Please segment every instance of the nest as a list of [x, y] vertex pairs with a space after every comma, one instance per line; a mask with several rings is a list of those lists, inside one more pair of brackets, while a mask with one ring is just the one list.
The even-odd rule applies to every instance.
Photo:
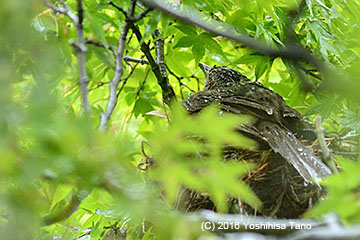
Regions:
[[[224, 161], [243, 161], [257, 163], [258, 167], [242, 179], [249, 185], [257, 196], [261, 201], [263, 205], [262, 209], [254, 209], [239, 199], [229, 197], [228, 202], [229, 213], [238, 213], [248, 215], [258, 215], [282, 218], [298, 218], [318, 201], [323, 192], [320, 186], [310, 183], [306, 183], [301, 175], [297, 172], [295, 168], [279, 155], [270, 149], [253, 151], [241, 149], [235, 149], [230, 147], [224, 150]], [[183, 188], [178, 199], [178, 208], [187, 212], [197, 211], [201, 209], [217, 210], [207, 193], [200, 193]], [[316, 144], [311, 145], [316, 155], [319, 153]], [[302, 139], [303, 144], [309, 147], [310, 143]]]

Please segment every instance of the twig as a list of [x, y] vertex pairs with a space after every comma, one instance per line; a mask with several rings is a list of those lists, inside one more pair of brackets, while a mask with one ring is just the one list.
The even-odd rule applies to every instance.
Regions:
[[309, 51], [298, 45], [290, 43], [284, 47], [275, 48], [265, 44], [261, 41], [250, 37], [245, 33], [241, 33], [235, 28], [227, 24], [212, 20], [204, 20], [202, 16], [197, 12], [191, 9], [181, 10], [183, 11], [174, 10], [166, 3], [155, 0], [139, 0], [144, 4], [159, 10], [180, 20], [186, 23], [198, 26], [211, 33], [222, 36], [242, 44], [257, 51], [258, 52], [273, 57], [280, 57], [294, 61], [303, 61], [308, 63], [320, 70], [323, 74], [327, 74], [327, 70], [321, 61], [312, 55]]
[[[125, 48], [125, 44], [127, 35], [129, 30], [132, 23], [128, 18], [126, 18], [124, 27], [118, 42], [118, 47], [117, 51], [115, 55], [115, 72], [114, 76], [112, 80], [109, 84], [109, 89], [110, 93], [108, 102], [107, 107], [105, 112], [101, 114], [101, 117], [99, 127], [99, 131], [103, 131], [107, 128], [109, 120], [117, 103], [117, 88], [122, 76], [123, 72], [123, 61], [122, 63]], [[132, 17], [134, 15], [136, 0], [131, 0], [129, 10], [126, 16]]]
[[88, 99], [88, 91], [87, 87], [89, 81], [86, 68], [86, 55], [87, 49], [83, 35], [83, 13], [84, 9], [81, 0], [77, 0], [77, 17], [71, 10], [65, 2], [59, 1], [62, 6], [63, 7], [59, 7], [52, 4], [47, 0], [45, 2], [47, 6], [54, 10], [57, 13], [63, 14], [69, 17], [75, 26], [76, 29], [77, 41], [73, 43], [75, 47], [77, 53], [79, 82], [80, 88], [83, 107], [85, 112], [88, 113], [91, 108]]
[[140, 95], [140, 93], [144, 88], [146, 82], [149, 74], [150, 73], [150, 69], [148, 69], [145, 74], [144, 79], [140, 85], [138, 89], [135, 94], [134, 104], [129, 116], [127, 117], [126, 118], [123, 123], [120, 131], [124, 131], [123, 130], [126, 125], [126, 129], [128, 128], [129, 124], [128, 124], [133, 116], [136, 105], [136, 101], [137, 101]]
[[[184, 80], [184, 77], [180, 77], [176, 75], [172, 70], [171, 72], [171, 70], [166, 64], [166, 67], [170, 75], [174, 76], [178, 81], [180, 88], [183, 86], [192, 92], [195, 93], [195, 91], [181, 81], [183, 78]], [[180, 91], [182, 98], [183, 100], [183, 94], [181, 90]]]
[[100, 82], [93, 88], [88, 91], [90, 92], [99, 88], [105, 85], [110, 83], [110, 81], [108, 82]]
[[58, 2], [62, 5], [62, 7], [56, 6], [52, 4], [47, 0], [45, 0], [45, 4], [54, 11], [59, 14], [62, 14], [68, 16], [72, 22], [76, 25], [77, 25], [79, 20], [78, 18], [75, 14], [74, 15], [72, 11], [68, 6], [68, 5], [61, 1]]
[[317, 134], [319, 144], [323, 155], [324, 159], [329, 167], [332, 171], [334, 173], [338, 173], [335, 162], [331, 155], [330, 151], [325, 141], [324, 130], [322, 126], [322, 123], [321, 116], [317, 116], [315, 120], [315, 126]]
[[122, 7], [118, 6], [111, 1], [107, 1], [109, 2], [107, 3], [115, 8], [123, 14], [124, 14], [125, 17], [128, 17], [128, 14]]
[[145, 59], [141, 59], [135, 58], [128, 56], [124, 56], [124, 61], [128, 62], [132, 62], [144, 64], [149, 64], [149, 62]]
[[304, 74], [303, 70], [298, 62], [294, 62], [295, 69], [298, 76], [300, 80], [305, 91], [315, 92], [315, 87], [311, 84], [305, 74]]
[[121, 87], [120, 88], [117, 93], [117, 96], [118, 98], [120, 94], [126, 84], [128, 80], [134, 72], [138, 64], [137, 62], [134, 67], [130, 67], [132, 68], [129, 74], [128, 75], [124, 80], [123, 78], [123, 83]]
[[319, 80], [322, 80], [322, 78], [314, 73], [314, 72], [318, 72], [318, 70], [316, 69], [308, 69], [301, 65], [299, 65], [299, 67], [303, 72], [304, 70], [305, 74], [309, 75]]
[[145, 10], [135, 17], [134, 17], [133, 21], [136, 22], [140, 20], [146, 16], [147, 14], [148, 13], [153, 10], [153, 8], [149, 8]]
[[88, 40], [87, 39], [86, 44], [89, 44], [99, 47], [110, 50], [114, 56], [115, 57], [116, 57], [116, 53], [114, 49], [110, 45], [106, 47], [105, 45], [99, 42], [97, 42], [92, 40]]

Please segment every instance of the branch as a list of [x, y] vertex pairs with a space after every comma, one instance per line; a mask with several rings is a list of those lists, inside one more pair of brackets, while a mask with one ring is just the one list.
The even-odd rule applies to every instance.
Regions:
[[[156, 57], [156, 62], [159, 67], [159, 71], [160, 71], [162, 77], [162, 81], [170, 88], [172, 88], [169, 82], [169, 80], [166, 69], [165, 61], [164, 44], [164, 40], [163, 38], [159, 38], [159, 39], [155, 41]], [[161, 34], [157, 28], [152, 35], [154, 40], [155, 39]]]
[[76, 24], [77, 40], [76, 45], [77, 43], [77, 53], [78, 63], [79, 81], [81, 93], [82, 101], [85, 112], [89, 112], [91, 108], [88, 99], [88, 92], [87, 87], [89, 82], [86, 68], [85, 63], [86, 65], [86, 55], [87, 49], [83, 35], [83, 9], [82, 0], [77, 0], [78, 22], [78, 24]]
[[62, 7], [56, 6], [52, 4], [47, 0], [45, 0], [45, 4], [55, 12], [59, 14], [62, 14], [68, 16], [72, 22], [76, 25], [78, 24], [78, 18], [75, 14], [74, 15], [72, 11], [68, 6], [68, 5], [61, 1], [58, 2], [62, 5]]
[[[117, 93], [117, 96], [118, 98], [121, 92], [125, 86], [129, 78], [131, 77], [135, 70], [138, 64], [138, 62], [132, 67], [131, 65], [131, 70], [127, 77], [124, 80], [123, 78], [123, 83], [121, 87], [120, 88]], [[125, 58], [124, 56], [124, 59], [126, 62]]]
[[140, 20], [146, 16], [147, 14], [148, 13], [153, 10], [153, 8], [149, 8], [145, 10], [138, 15], [132, 20], [135, 22], [136, 22]]
[[190, 8], [182, 11], [173, 10], [168, 4], [155, 0], [139, 0], [144, 4], [150, 7], [158, 9], [158, 10], [174, 17], [186, 23], [195, 25], [211, 33], [225, 37], [255, 50], [260, 53], [273, 57], [280, 57], [294, 61], [303, 61], [312, 65], [325, 74], [327, 73], [325, 67], [320, 60], [313, 56], [309, 51], [298, 45], [294, 44], [289, 44], [284, 47], [274, 48], [263, 43], [262, 41], [254, 39], [243, 33], [239, 33], [239, 30], [232, 26], [227, 24], [212, 20], [213, 19], [206, 20], [196, 11]]
[[81, 0], [77, 0], [77, 17], [71, 10], [65, 2], [59, 1], [62, 6], [63, 7], [59, 7], [52, 4], [47, 0], [44, 3], [56, 12], [68, 16], [75, 26], [76, 29], [77, 41], [73, 43], [75, 47], [77, 54], [79, 82], [83, 107], [85, 112], [88, 113], [91, 108], [88, 99], [88, 91], [87, 87], [89, 81], [85, 64], [86, 64], [86, 55], [87, 49], [83, 35], [83, 6]]
[[129, 18], [133, 17], [135, 9], [136, 0], [131, 0], [129, 10], [127, 14], [127, 18], [125, 20], [125, 24], [118, 42], [118, 47], [117, 51], [115, 55], [115, 72], [114, 76], [112, 80], [109, 84], [109, 88], [110, 94], [106, 110], [105, 112], [101, 114], [101, 117], [99, 126], [99, 130], [103, 131], [107, 128], [109, 120], [117, 103], [117, 88], [123, 74], [123, 61], [122, 63], [125, 48], [126, 38], [129, 30], [132, 23]]
[[95, 46], [98, 47], [99, 47], [110, 50], [115, 57], [116, 57], [116, 53], [114, 49], [110, 45], [106, 47], [105, 45], [99, 42], [97, 42], [92, 40], [88, 40], [87, 39], [86, 44], [90, 44]]
[[133, 62], [143, 64], [149, 64], [149, 62], [145, 59], [139, 59], [128, 56], [126, 56], [122, 59], [124, 59], [124, 61], [129, 62]]
[[181, 90], [182, 85], [183, 86], [189, 90], [193, 93], [195, 93], [195, 91], [188, 86], [182, 82], [181, 81], [183, 78], [184, 80], [184, 77], [180, 77], [176, 75], [172, 70], [171, 72], [171, 70], [166, 64], [166, 67], [170, 75], [174, 76], [178, 81], [180, 89], [180, 93], [182, 97], [183, 100], [183, 94]]
[[298, 62], [294, 62], [293, 64], [295, 68], [297, 74], [300, 80], [305, 91], [315, 92], [315, 88], [311, 83], [304, 73], [304, 72], [306, 73], [301, 67], [301, 66]]
[[128, 17], [128, 14], [127, 13], [122, 7], [118, 6], [111, 1], [109, 1], [108, 4], [112, 6], [122, 13], [123, 13], [125, 17]]
[[146, 82], [149, 74], [150, 73], [150, 69], [147, 68], [144, 78], [138, 89], [135, 94], [134, 104], [132, 109], [130, 113], [123, 122], [121, 128], [120, 132], [122, 132], [125, 126], [129, 127], [129, 123], [131, 119], [134, 114], [135, 109], [136, 105], [136, 103], [140, 95], [140, 93], [144, 88]]
[[[180, 87], [184, 86], [186, 88], [192, 92], [195, 93], [195, 91], [188, 86], [182, 82], [180, 81], [184, 78], [178, 76], [168, 68], [169, 67], [165, 64], [167, 71], [177, 79]], [[149, 64], [148, 60], [144, 59], [140, 58], [142, 59], [135, 58], [128, 56], [126, 56], [122, 59], [127, 62], [133, 62], [143, 64]], [[180, 94], [183, 100], [183, 94], [180, 88]]]
[[163, 100], [166, 104], [171, 105], [172, 101], [176, 100], [176, 96], [172, 87], [169, 83], [169, 81], [168, 77], [162, 74], [159, 64], [156, 63], [150, 51], [149, 45], [143, 41], [143, 38], [141, 33], [136, 25], [135, 26], [133, 23], [131, 27], [137, 38], [139, 43], [141, 43], [141, 49], [142, 51], [145, 55], [153, 71], [162, 90], [162, 92]]
[[305, 74], [312, 76], [314, 78], [319, 79], [317, 80], [322, 80], [322, 78], [314, 73], [315, 72], [317, 72], [317, 69], [308, 69], [301, 65], [299, 65], [299, 67], [303, 72], [304, 70]]
[[112, 6], [122, 13], [124, 16], [133, 22], [136, 22], [140, 20], [146, 16], [147, 14], [148, 13], [153, 10], [153, 8], [149, 8], [145, 10], [135, 17], [132, 15], [133, 16], [129, 16], [127, 12], [121, 7], [117, 5], [111, 1], [108, 1], [108, 4]]

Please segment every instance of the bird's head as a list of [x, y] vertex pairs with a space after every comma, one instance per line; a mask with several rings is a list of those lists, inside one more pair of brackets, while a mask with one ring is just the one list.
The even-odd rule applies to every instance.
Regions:
[[245, 82], [249, 82], [250, 80], [245, 76], [239, 72], [230, 68], [224, 67], [219, 67], [215, 66], [211, 67], [203, 63], [199, 63], [200, 68], [203, 70], [206, 75], [205, 85], [204, 86], [204, 90], [207, 90], [219, 88], [230, 87], [236, 85], [242, 84]]

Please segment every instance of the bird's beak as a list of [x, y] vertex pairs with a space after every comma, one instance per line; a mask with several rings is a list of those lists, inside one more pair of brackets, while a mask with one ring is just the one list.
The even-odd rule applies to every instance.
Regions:
[[205, 64], [200, 62], [199, 64], [198, 64], [201, 69], [205, 74], [207, 76], [211, 68], [211, 67]]

